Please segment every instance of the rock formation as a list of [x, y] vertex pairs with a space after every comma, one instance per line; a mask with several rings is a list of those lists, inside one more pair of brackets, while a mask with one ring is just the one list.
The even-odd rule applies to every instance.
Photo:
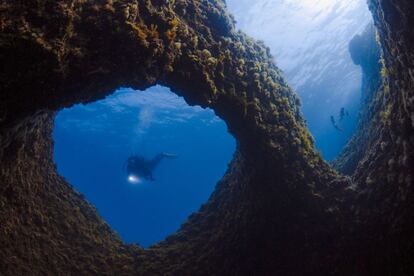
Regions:
[[[314, 149], [313, 142], [300, 113], [300, 101], [280, 74], [266, 47], [236, 30], [223, 0], [90, 0], [40, 0], [26, 1], [4, 0], [0, 3], [0, 64], [4, 65], [1, 72], [0, 131], [0, 272], [6, 275], [83, 275], [88, 274], [111, 275], [407, 275], [414, 273], [413, 173], [414, 119], [414, 30], [414, 5], [410, 1], [370, 0], [384, 55], [384, 88], [369, 129], [376, 135], [361, 157], [351, 176], [341, 176], [324, 161]], [[161, 83], [183, 97], [189, 104], [212, 108], [226, 123], [238, 142], [238, 149], [227, 172], [208, 201], [182, 225], [181, 229], [164, 241], [146, 250], [134, 245], [123, 244], [87, 201], [55, 172], [52, 133], [54, 112], [71, 105], [99, 100], [121, 86], [143, 89]]]
[[381, 50], [374, 25], [369, 25], [363, 33], [354, 37], [349, 44], [349, 50], [352, 58], [355, 64], [361, 66], [362, 72], [361, 103], [358, 126], [356, 132], [344, 148], [342, 153], [338, 156], [334, 162], [334, 167], [338, 169], [342, 173], [350, 175], [354, 172], [361, 160], [370, 148], [377, 138], [375, 133], [370, 132], [372, 124], [375, 124], [376, 115], [382, 106], [384, 95], [384, 89], [389, 94], [389, 86], [387, 83], [387, 76], [381, 77], [380, 71], [385, 68], [384, 59], [381, 58]]

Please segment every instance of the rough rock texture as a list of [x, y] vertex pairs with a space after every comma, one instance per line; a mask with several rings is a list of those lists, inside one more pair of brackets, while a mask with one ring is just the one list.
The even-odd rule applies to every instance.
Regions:
[[[402, 95], [399, 86], [401, 82], [396, 80], [397, 76], [407, 69], [393, 69], [389, 64], [394, 61], [385, 48], [383, 53], [379, 47], [381, 30], [377, 31], [370, 25], [363, 34], [355, 36], [351, 41], [349, 46], [351, 55], [355, 64], [361, 66], [363, 73], [361, 108], [358, 128], [356, 132], [333, 163], [334, 167], [344, 174], [351, 175], [359, 193], [356, 204], [361, 205], [355, 208], [356, 215], [360, 218], [364, 230], [359, 233], [360, 244], [356, 245], [359, 251], [373, 251], [362, 253], [373, 255], [375, 250], [379, 252], [387, 252], [383, 256], [377, 252], [375, 257], [371, 256], [371, 262], [384, 263], [377, 267], [374, 273], [389, 275], [408, 275], [412, 273], [414, 259], [412, 238], [410, 238], [412, 231], [412, 195], [410, 190], [412, 181], [412, 143], [414, 139], [411, 127], [406, 125], [412, 121], [401, 114], [393, 114], [398, 107], [397, 101], [404, 102], [408, 106], [406, 100], [397, 99], [408, 95]], [[388, 229], [385, 233], [377, 229]], [[383, 40], [381, 45], [387, 45]], [[393, 267], [398, 264], [398, 268]]]
[[363, 33], [355, 36], [349, 43], [349, 51], [355, 64], [361, 66], [363, 75], [362, 77], [360, 111], [357, 130], [345, 147], [340, 155], [334, 160], [333, 165], [338, 171], [348, 175], [352, 175], [361, 160], [370, 149], [373, 143], [375, 143], [377, 138], [375, 132], [369, 130], [376, 130], [372, 127], [382, 106], [379, 102], [383, 102], [383, 94], [387, 79], [385, 75], [383, 79], [380, 74], [384, 61], [381, 57], [381, 51], [374, 25], [369, 25]]
[[[389, 85], [371, 126], [377, 135], [366, 151], [351, 177], [340, 176], [314, 151], [313, 144], [299, 110], [299, 101], [281, 76], [266, 47], [235, 30], [233, 21], [221, 0], [148, 0], [144, 1], [124, 0], [39, 0], [27, 1], [1, 0], [0, 5], [0, 62], [3, 66], [0, 76], [1, 93], [0, 108], [0, 272], [6, 275], [61, 275], [70, 274], [131, 275], [375, 275], [413, 275], [413, 176], [410, 170], [413, 166], [414, 83], [413, 54], [413, 4], [408, 1], [372, 0], [371, 5], [384, 49], [386, 71], [384, 83]], [[100, 99], [121, 86], [143, 89], [157, 83], [168, 86], [189, 103], [212, 108], [225, 121], [238, 142], [238, 149], [227, 172], [206, 204], [185, 223], [178, 232], [148, 250], [122, 243], [91, 206], [57, 174], [53, 162], [51, 133], [54, 112], [72, 104]]]

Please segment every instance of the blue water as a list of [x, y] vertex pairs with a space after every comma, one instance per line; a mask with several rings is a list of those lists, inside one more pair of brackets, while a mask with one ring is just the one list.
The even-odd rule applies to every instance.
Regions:
[[[93, 204], [104, 219], [120, 236], [125, 243], [137, 243], [145, 247], [160, 241], [177, 230], [190, 214], [198, 210], [201, 204], [207, 201], [217, 182], [224, 174], [235, 150], [235, 139], [228, 133], [226, 124], [214, 114], [211, 110], [188, 106], [183, 99], [170, 92], [168, 88], [156, 86], [144, 91], [135, 91], [131, 89], [120, 89], [106, 99], [86, 105], [79, 105], [60, 111], [55, 119], [54, 138], [54, 157], [58, 168], [58, 172]], [[125, 167], [125, 160], [132, 154], [142, 155], [149, 159], [161, 151], [177, 154], [177, 158], [162, 161], [154, 171], [155, 182], [128, 183]]]
[[[315, 146], [321, 153], [325, 160], [331, 161], [335, 159], [352, 136], [357, 127], [359, 113], [361, 92], [360, 84], [353, 89], [349, 89], [350, 93], [341, 100], [335, 98], [335, 96], [329, 95], [308, 98], [302, 101], [302, 110], [304, 117], [307, 121], [307, 125], [311, 133], [315, 139]], [[329, 94], [329, 91], [335, 90], [335, 85], [324, 81], [324, 86], [319, 85], [316, 89], [308, 86], [305, 86], [298, 90], [299, 96], [309, 93], [310, 94], [324, 93]], [[341, 108], [345, 109], [349, 115], [340, 120], [340, 112]], [[330, 120], [330, 116], [334, 116], [336, 123], [340, 130], [336, 129]]]
[[[207, 201], [217, 182], [224, 174], [235, 150], [235, 141], [227, 131], [226, 125], [210, 110], [188, 106], [183, 99], [170, 92], [168, 88], [156, 86], [144, 91], [139, 91], [123, 88], [104, 100], [84, 106], [80, 105], [61, 111], [56, 117], [54, 133], [55, 145], [55, 159], [60, 173], [97, 208], [100, 214], [127, 243], [137, 243], [145, 247], [163, 239], [178, 229], [190, 214], [198, 210], [201, 204]], [[245, 31], [254, 38], [263, 40], [269, 45], [278, 65], [284, 72], [289, 83], [298, 93], [302, 101], [302, 111], [312, 134], [315, 138], [317, 148], [326, 160], [333, 160], [352, 135], [357, 125], [359, 105], [361, 94], [361, 69], [352, 62], [347, 45], [354, 35], [363, 31], [372, 19], [365, 0], [350, 0], [345, 2], [340, 0], [256, 0], [228, 0], [227, 5], [237, 20], [237, 27]], [[124, 163], [131, 154], [138, 154], [150, 159], [160, 152], [177, 153], [178, 159], [163, 160], [154, 172], [155, 182], [129, 183]], [[339, 113], [342, 107], [350, 114], [340, 122]], [[329, 119], [333, 115], [341, 130], [336, 129]]]
[[[354, 36], [363, 32], [372, 21], [372, 15], [365, 0], [226, 0], [227, 6], [237, 21], [237, 27], [255, 39], [263, 40], [270, 50], [278, 67], [282, 70], [288, 82], [301, 98], [303, 114], [308, 123], [308, 127], [316, 142], [316, 147], [326, 160], [333, 160], [340, 152], [357, 127], [359, 107], [361, 95], [361, 83], [362, 75], [361, 68], [353, 63], [348, 48], [349, 43]], [[339, 112], [342, 107], [347, 109], [350, 115], [340, 122], [342, 131], [338, 131], [331, 123], [330, 116], [338, 117]]]

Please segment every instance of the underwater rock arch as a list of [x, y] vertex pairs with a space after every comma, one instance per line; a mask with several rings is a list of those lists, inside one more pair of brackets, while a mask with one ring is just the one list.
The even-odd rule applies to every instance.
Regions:
[[[237, 31], [223, 1], [144, 1], [103, 1], [33, 1], [29, 3], [6, 1], [2, 5], [0, 47], [2, 53], [0, 60], [6, 70], [1, 74], [2, 98], [0, 105], [0, 149], [1, 169], [0, 178], [1, 270], [8, 274], [38, 273], [141, 274], [207, 274], [212, 275], [281, 273], [285, 275], [315, 274], [336, 275], [383, 273], [386, 266], [389, 271], [414, 271], [411, 261], [413, 249], [410, 234], [413, 228], [412, 215], [412, 175], [409, 170], [413, 156], [412, 120], [413, 104], [413, 78], [411, 73], [413, 49], [409, 42], [413, 36], [409, 26], [412, 4], [405, 2], [399, 6], [388, 1], [370, 1], [385, 52], [392, 97], [386, 98], [385, 107], [398, 111], [387, 117], [391, 123], [373, 125], [380, 138], [395, 135], [388, 141], [389, 151], [378, 151], [378, 141], [351, 178], [339, 175], [315, 152], [311, 138], [299, 110], [301, 104], [281, 75], [265, 46]], [[54, 112], [61, 108], [102, 98], [121, 86], [143, 89], [157, 83], [169, 87], [189, 103], [212, 108], [226, 123], [238, 142], [238, 148], [229, 169], [206, 204], [186, 222], [178, 232], [147, 250], [122, 243], [91, 206], [57, 174], [53, 163], [51, 134]], [[376, 203], [384, 197], [388, 199], [377, 208]], [[404, 39], [394, 37], [398, 28]], [[384, 266], [375, 266], [375, 262], [384, 262]]]

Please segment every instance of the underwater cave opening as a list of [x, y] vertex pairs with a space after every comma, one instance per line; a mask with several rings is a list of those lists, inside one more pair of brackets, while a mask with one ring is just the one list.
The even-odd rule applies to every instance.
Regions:
[[[228, 133], [226, 124], [209, 109], [204, 109], [198, 106], [190, 106], [180, 97], [171, 92], [168, 88], [156, 85], [142, 92], [127, 88], [121, 88], [105, 99], [85, 105], [77, 105], [59, 112], [56, 117], [53, 135], [54, 141], [54, 159], [60, 174], [95, 207], [103, 218], [120, 236], [125, 243], [137, 243], [141, 246], [147, 247], [163, 239], [177, 230], [190, 214], [197, 211], [213, 191], [217, 182], [224, 174], [235, 150], [236, 143], [233, 137]], [[138, 161], [135, 157], [140, 156], [151, 162], [161, 152], [161, 161], [157, 164], [147, 162], [150, 166], [140, 170], [135, 162], [135, 168], [129, 161]], [[149, 167], [153, 177], [144, 174]]]
[[360, 66], [353, 63], [349, 50], [349, 44], [353, 37], [364, 32], [368, 25], [372, 24], [372, 15], [365, 0], [259, 0], [255, 1], [243, 0], [226, 0], [227, 5], [237, 22], [237, 27], [252, 37], [263, 41], [270, 49], [276, 61], [277, 66], [282, 69], [289, 83], [301, 98], [303, 115], [314, 138], [316, 146], [326, 160], [330, 161], [334, 160], [355, 132], [358, 124], [361, 100], [362, 72]]

